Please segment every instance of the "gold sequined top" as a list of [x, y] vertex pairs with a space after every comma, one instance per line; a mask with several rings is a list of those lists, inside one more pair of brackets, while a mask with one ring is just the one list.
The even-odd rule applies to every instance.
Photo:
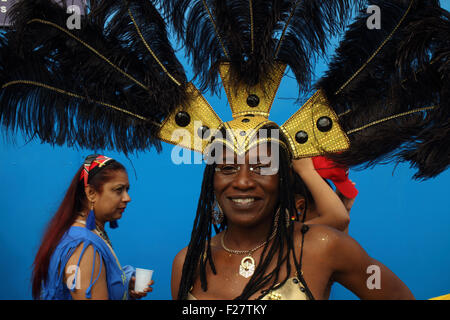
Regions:
[[[301, 283], [297, 277], [294, 277], [287, 280], [284, 285], [274, 290], [272, 290], [265, 295], [263, 297], [261, 300], [308, 300], [306, 293], [306, 289]], [[189, 292], [187, 299], [190, 300], [197, 300], [197, 298]]]

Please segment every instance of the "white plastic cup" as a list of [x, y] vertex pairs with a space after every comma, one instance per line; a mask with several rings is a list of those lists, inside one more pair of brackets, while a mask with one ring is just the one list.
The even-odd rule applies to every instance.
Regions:
[[140, 268], [136, 268], [135, 282], [135, 286], [134, 290], [137, 292], [143, 292], [148, 286], [148, 284], [151, 280], [153, 272], [153, 270], [144, 269]]

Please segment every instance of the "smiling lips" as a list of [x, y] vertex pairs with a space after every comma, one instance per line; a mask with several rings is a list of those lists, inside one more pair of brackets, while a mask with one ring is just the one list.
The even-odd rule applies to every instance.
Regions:
[[230, 199], [232, 203], [237, 205], [240, 206], [249, 206], [256, 202], [255, 201], [259, 200], [259, 198], [246, 196], [247, 197], [244, 197], [240, 196], [242, 197], [229, 197], [229, 201]]
[[234, 199], [230, 199], [235, 203], [242, 204], [247, 204], [251, 203], [255, 201], [255, 198], [247, 198], [243, 199], [238, 198]]

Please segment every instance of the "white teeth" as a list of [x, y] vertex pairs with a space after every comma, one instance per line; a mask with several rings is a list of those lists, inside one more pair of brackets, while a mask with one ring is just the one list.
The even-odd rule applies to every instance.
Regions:
[[253, 198], [247, 198], [241, 199], [243, 198], [236, 198], [231, 200], [233, 201], [233, 202], [241, 204], [247, 204], [252, 202], [256, 200]]

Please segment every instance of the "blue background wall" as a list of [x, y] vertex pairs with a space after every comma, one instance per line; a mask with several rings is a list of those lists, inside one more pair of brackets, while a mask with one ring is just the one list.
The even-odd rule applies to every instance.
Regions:
[[[426, 299], [450, 292], [450, 246], [449, 169], [435, 179], [419, 182], [410, 179], [414, 173], [406, 164], [388, 164], [360, 171], [351, 170], [350, 175], [360, 192], [351, 213], [350, 234], [370, 255], [384, 263], [406, 283], [418, 299]], [[177, 252], [188, 244], [200, 189], [204, 165], [194, 164], [175, 165], [171, 160], [172, 145], [164, 144], [162, 153], [158, 154], [154, 151], [133, 155], [128, 158], [115, 152], [97, 150], [122, 162], [128, 169], [132, 200], [119, 223], [120, 228], [108, 232], [121, 263], [154, 269], [154, 291], [146, 299], [170, 299], [170, 278], [172, 261]], [[18, 133], [14, 139], [4, 136], [0, 146], [0, 215], [2, 223], [0, 230], [0, 273], [2, 277], [0, 284], [0, 299], [31, 299], [30, 277], [31, 266], [46, 225], [58, 206], [72, 177], [87, 155], [95, 150], [77, 150], [41, 144], [37, 141], [27, 142]], [[284, 78], [272, 111], [271, 119], [281, 124], [300, 107], [295, 102], [297, 86], [289, 76]], [[204, 94], [225, 122], [232, 118], [223, 92], [221, 99]], [[334, 285], [331, 299], [356, 299], [353, 294], [339, 285]], [[326, 66], [322, 61], [317, 65], [316, 76], [320, 76]], [[187, 69], [187, 63], [181, 50], [178, 54]], [[445, 0], [442, 5], [448, 10], [450, 6], [449, 1]]]

